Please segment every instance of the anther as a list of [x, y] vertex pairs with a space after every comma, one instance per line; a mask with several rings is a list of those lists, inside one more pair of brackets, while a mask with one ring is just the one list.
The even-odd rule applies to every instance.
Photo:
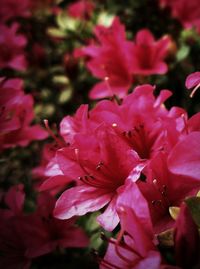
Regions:
[[157, 183], [157, 179], [153, 179], [153, 184], [156, 185]]

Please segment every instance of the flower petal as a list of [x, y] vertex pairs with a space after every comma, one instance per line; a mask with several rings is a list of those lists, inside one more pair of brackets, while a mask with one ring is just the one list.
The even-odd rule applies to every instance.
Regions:
[[83, 185], [81, 186], [77, 186], [65, 191], [57, 201], [55, 207], [54, 211], [54, 215], [56, 218], [63, 219], [68, 219], [75, 215], [81, 216], [89, 212], [93, 212], [98, 210], [105, 206], [110, 200], [111, 198], [111, 194], [102, 189], [98, 189], [93, 187]]

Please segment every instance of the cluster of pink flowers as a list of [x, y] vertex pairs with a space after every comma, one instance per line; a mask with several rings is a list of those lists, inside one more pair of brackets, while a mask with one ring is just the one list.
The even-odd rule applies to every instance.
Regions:
[[25, 48], [26, 42], [27, 42], [25, 36], [17, 33], [19, 26], [17, 23], [13, 23], [10, 27], [3, 24], [1, 25], [0, 23], [0, 30], [1, 34], [0, 41], [0, 47], [1, 51], [0, 60], [0, 68], [11, 68], [16, 70], [23, 71], [25, 70], [27, 66], [24, 48]]
[[[175, 237], [176, 252], [180, 255], [183, 239], [187, 237], [189, 249], [197, 230], [195, 224], [191, 217], [187, 218], [188, 210], [183, 201], [189, 195], [194, 195], [200, 190], [200, 157], [198, 147], [200, 140], [200, 116], [199, 112], [190, 119], [184, 109], [177, 107], [173, 107], [168, 111], [163, 102], [170, 97], [171, 92], [163, 89], [158, 96], [154, 96], [155, 87], [150, 85], [143, 85], [135, 88], [133, 92], [125, 97], [121, 103], [115, 100], [111, 101], [100, 101], [92, 110], [88, 111], [88, 105], [82, 105], [73, 117], [68, 116], [63, 119], [60, 125], [60, 136], [54, 136], [56, 145], [50, 154], [45, 150], [45, 158], [39, 170], [46, 179], [41, 185], [39, 190], [64, 191], [57, 201], [54, 210], [54, 216], [60, 219], [70, 219], [71, 217], [84, 215], [89, 212], [94, 212], [98, 210], [103, 210], [102, 214], [98, 216], [97, 220], [104, 229], [112, 232], [120, 222], [121, 228], [118, 239], [109, 239], [110, 244], [105, 257], [101, 262], [101, 268], [152, 268], [182, 268], [170, 266], [166, 267], [156, 246], [155, 235], [172, 228], [178, 227], [179, 223], [184, 226], [183, 230], [178, 231]], [[181, 207], [181, 213], [176, 223], [169, 212], [171, 207]], [[184, 225], [189, 225], [188, 221], [195, 227], [189, 236]], [[69, 188], [69, 182], [73, 182], [73, 186]], [[192, 262], [197, 262], [197, 256]], [[179, 265], [180, 256], [176, 262]], [[189, 266], [191, 259], [186, 264]]]
[[40, 194], [37, 198], [37, 209], [32, 213], [25, 213], [24, 211], [25, 195], [22, 184], [11, 187], [7, 193], [4, 193], [2, 199], [7, 209], [1, 209], [0, 212], [0, 263], [3, 268], [29, 268], [32, 260], [38, 257], [52, 252], [57, 248], [80, 247], [85, 247], [88, 243], [88, 238], [82, 230], [74, 225], [76, 219], [64, 220], [59, 220], [54, 218], [53, 214], [53, 210], [55, 203], [55, 198], [47, 193]]
[[86, 66], [94, 76], [102, 80], [94, 86], [90, 93], [90, 98], [97, 99], [108, 97], [115, 95], [122, 98], [126, 95], [132, 84], [137, 76], [148, 76], [154, 74], [165, 74], [168, 69], [167, 65], [164, 61], [168, 53], [171, 41], [169, 37], [165, 36], [155, 42], [154, 35], [147, 29], [142, 29], [136, 34], [135, 41], [128, 41], [126, 38], [125, 27], [116, 17], [110, 27], [106, 27], [99, 25], [95, 27], [94, 31], [97, 41], [90, 41], [91, 44], [83, 48], [75, 49], [75, 57], [84, 57], [88, 58]]
[[43, 129], [38, 124], [32, 125], [31, 124], [34, 118], [33, 105], [33, 97], [29, 94], [25, 94], [23, 88], [23, 81], [20, 79], [14, 79], [6, 80], [2, 78], [0, 84], [0, 152], [4, 149], [16, 146], [27, 146], [30, 141], [35, 140], [41, 140], [47, 137], [47, 132]]
[[20, 25], [16, 22], [17, 18], [25, 18], [30, 16], [30, 1], [28, 0], [17, 1], [9, 0], [1, 0], [0, 17], [0, 30], [1, 34], [0, 41], [0, 47], [1, 51], [0, 58], [0, 68], [9, 68], [20, 71], [24, 71], [27, 67], [27, 63], [25, 53], [25, 48], [27, 41], [26, 37], [20, 33]]
[[[144, 83], [149, 76], [166, 74], [168, 70], [167, 58], [170, 53], [170, 47], [173, 42], [169, 35], [164, 35], [156, 39], [149, 29], [141, 29], [135, 35], [133, 40], [127, 39], [125, 27], [116, 16], [110, 27], [100, 25], [94, 26], [94, 38], [87, 41], [87, 45], [74, 47], [66, 53], [60, 68], [57, 63], [53, 67], [54, 80], [64, 84], [67, 94], [71, 90], [70, 78], [60, 74], [79, 62], [76, 58], [83, 58], [86, 67], [94, 77], [101, 80], [94, 85], [88, 96], [92, 99], [105, 99], [98, 102], [90, 108], [88, 104], [82, 104], [73, 116], [67, 115], [60, 122], [59, 131], [52, 130], [48, 120], [44, 120], [45, 130], [34, 122], [34, 97], [24, 91], [24, 82], [21, 78], [29, 65], [38, 68], [51, 53], [50, 44], [46, 50], [37, 40], [32, 43], [32, 51], [33, 59], [29, 59], [27, 45], [29, 41], [28, 35], [21, 33], [21, 28], [18, 18], [28, 19], [36, 10], [54, 6], [54, 1], [2, 0], [0, 12], [0, 67], [3, 71], [0, 80], [0, 152], [18, 146], [24, 147], [34, 140], [43, 140], [49, 136], [53, 137], [53, 142], [47, 142], [43, 147], [40, 164], [31, 170], [35, 197], [35, 210], [26, 212], [26, 186], [18, 184], [0, 192], [0, 265], [5, 268], [29, 269], [33, 259], [53, 252], [58, 249], [88, 247], [89, 240], [84, 231], [75, 223], [79, 217], [99, 212], [96, 218], [98, 230], [105, 230], [107, 234], [112, 234], [110, 238], [103, 233], [102, 238], [108, 246], [104, 257], [96, 256], [101, 269], [184, 269], [200, 267], [200, 259], [199, 214], [197, 222], [187, 203], [187, 197], [199, 198], [200, 182], [200, 112], [190, 117], [188, 112], [183, 108], [175, 106], [168, 108], [166, 103], [173, 93], [167, 89], [161, 90], [154, 85]], [[68, 5], [65, 14], [60, 6], [51, 13], [59, 15], [56, 22], [62, 24], [63, 29], [49, 28], [50, 32], [61, 34], [61, 39], [52, 39], [53, 46], [61, 41], [66, 29], [68, 15], [83, 22], [84, 27], [93, 15], [95, 4], [89, 0], [80, 0]], [[161, 6], [170, 8], [173, 16], [180, 20], [184, 27], [188, 28], [195, 26], [200, 32], [200, 9], [196, 0], [191, 1], [179, 0], [172, 1], [160, 0]], [[200, 72], [194, 72], [187, 77], [185, 87], [192, 91], [190, 95], [192, 98], [200, 86]], [[167, 242], [173, 249], [173, 262], [169, 263], [162, 251], [161, 239], [168, 234]], [[58, 58], [62, 55], [58, 49]], [[8, 78], [3, 76], [8, 73]]]

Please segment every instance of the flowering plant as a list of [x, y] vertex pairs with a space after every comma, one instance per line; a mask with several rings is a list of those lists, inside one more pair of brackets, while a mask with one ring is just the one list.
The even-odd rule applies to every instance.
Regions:
[[95, 269], [195, 269], [200, 268], [199, 254], [200, 250], [200, 113], [199, 91], [200, 83], [200, 25], [199, 20], [200, 8], [197, 2], [180, 0], [173, 1], [155, 0], [127, 1], [127, 5], [115, 1], [67, 0], [24, 1], [3, 0], [0, 9], [0, 148], [1, 155], [0, 208], [0, 266], [8, 269], [49, 268], [63, 268], [76, 269], [81, 267]]

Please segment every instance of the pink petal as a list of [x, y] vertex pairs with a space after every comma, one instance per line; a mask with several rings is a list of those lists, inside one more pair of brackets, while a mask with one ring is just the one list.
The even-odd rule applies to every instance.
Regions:
[[72, 180], [63, 175], [59, 175], [51, 177], [44, 181], [40, 187], [39, 188], [40, 191], [44, 191], [56, 188], [56, 187], [65, 186], [71, 182], [72, 182]]
[[117, 225], [119, 222], [119, 218], [116, 209], [116, 203], [117, 197], [115, 196], [111, 201], [106, 209], [103, 214], [100, 215], [97, 219], [100, 224], [105, 230], [110, 231], [114, 230], [114, 229]]
[[[119, 191], [119, 197], [117, 202], [117, 206], [119, 207], [124, 206], [131, 208], [134, 212], [136, 217], [139, 219], [141, 224], [146, 227], [146, 231], [148, 232], [151, 237], [152, 233], [152, 225], [150, 219], [151, 219], [147, 200], [144, 198], [138, 187], [136, 183], [130, 182], [128, 182], [125, 186], [120, 188]], [[131, 226], [128, 227], [132, 230], [132, 229]]]
[[77, 215], [80, 216], [85, 214], [89, 212], [93, 212], [98, 210], [105, 206], [111, 199], [111, 194], [105, 192], [105, 190], [83, 185], [81, 186], [77, 186], [65, 191], [57, 201], [56, 204], [54, 211], [54, 215], [56, 218], [63, 219], [68, 219], [72, 217]]
[[200, 180], [200, 132], [194, 132], [192, 133], [191, 133], [178, 143], [176, 145], [171, 152], [168, 159], [168, 165], [171, 172], [175, 173], [175, 174], [188, 176]]
[[190, 89], [196, 86], [200, 83], [200, 72], [195, 72], [193, 73], [188, 76], [187, 76], [186, 80], [185, 85], [187, 89]]

